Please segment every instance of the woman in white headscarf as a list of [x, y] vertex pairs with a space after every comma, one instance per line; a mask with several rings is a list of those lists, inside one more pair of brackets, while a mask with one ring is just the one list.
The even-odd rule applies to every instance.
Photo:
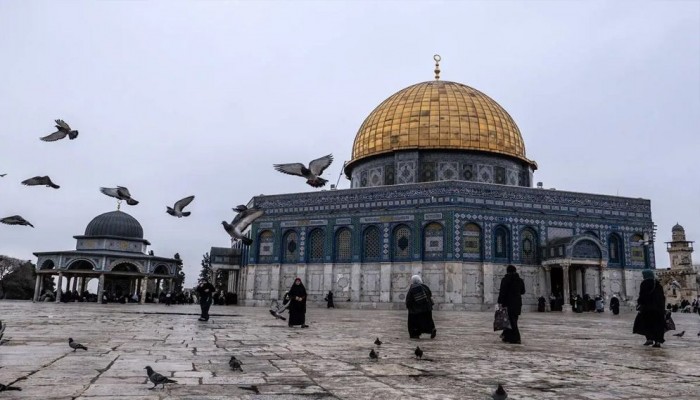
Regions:
[[421, 334], [426, 333], [431, 334], [431, 339], [436, 336], [436, 331], [432, 315], [432, 307], [433, 305], [432, 294], [428, 286], [424, 285], [419, 275], [414, 275], [411, 279], [411, 284], [406, 297], [406, 306], [408, 310], [408, 327], [410, 338], [419, 338]]

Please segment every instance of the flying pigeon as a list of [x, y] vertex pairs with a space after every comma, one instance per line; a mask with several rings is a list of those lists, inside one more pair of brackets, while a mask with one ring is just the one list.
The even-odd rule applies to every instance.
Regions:
[[276, 318], [279, 319], [284, 320], [282, 321], [286, 320], [286, 318], [278, 313], [276, 310], [271, 310], [273, 309], [269, 310], [270, 314]]
[[243, 244], [248, 245], [252, 244], [253, 240], [244, 236], [242, 233], [251, 223], [264, 214], [263, 210], [254, 207], [240, 212], [233, 220], [230, 224], [222, 220], [222, 224], [227, 233], [232, 237], [242, 240]]
[[506, 400], [508, 397], [507, 393], [500, 383], [497, 388], [493, 394], [492, 395], [492, 399], [495, 400]]
[[674, 280], [671, 281], [671, 286], [675, 287], [677, 289], [681, 289], [681, 286], [679, 282], [674, 279]]
[[0, 222], [5, 224], [12, 225], [19, 225], [35, 227], [33, 225], [19, 215], [13, 215], [15, 216], [11, 216], [0, 219]]
[[232, 209], [237, 213], [239, 213], [244, 211], [248, 209], [247, 206], [243, 205], [239, 205]]
[[682, 332], [675, 334], [672, 335], [680, 338], [682, 338], [684, 336], [685, 332], [686, 331], [682, 331]]
[[100, 190], [105, 195], [121, 200], [125, 200], [128, 205], [137, 205], [139, 202], [133, 199], [129, 191], [126, 187], [117, 186], [116, 188], [107, 188], [101, 187]]
[[421, 350], [419, 346], [417, 346], [414, 352], [414, 353], [418, 359], [422, 359], [423, 354], [423, 350]]
[[173, 216], [180, 218], [184, 216], [185, 218], [191, 214], [190, 212], [185, 212], [182, 210], [194, 200], [195, 196], [194, 196], [189, 196], [179, 200], [175, 203], [173, 208], [167, 207], [167, 213]]
[[229, 366], [235, 371], [237, 370], [243, 372], [242, 369], [240, 360], [236, 359], [236, 357], [234, 356], [232, 356], [229, 362]]
[[276, 170], [285, 174], [301, 176], [307, 179], [307, 184], [313, 187], [323, 187], [327, 182], [327, 180], [320, 177], [323, 172], [333, 161], [333, 156], [330, 154], [312, 161], [309, 163], [309, 167], [307, 168], [301, 163], [278, 164], [272, 165]]
[[374, 342], [375, 345], [380, 346], [381, 346], [382, 342], [383, 341], [380, 341], [378, 337], [377, 337], [375, 341]]
[[63, 139], [68, 136], [70, 140], [75, 139], [78, 135], [78, 130], [71, 130], [70, 126], [67, 123], [60, 119], [55, 120], [57, 131], [49, 135], [40, 138], [42, 141], [51, 142]]
[[379, 359], [378, 358], [378, 354], [374, 351], [376, 350], [372, 349], [371, 350], [369, 354], [370, 359], [375, 360]]
[[23, 390], [19, 387], [15, 387], [7, 385], [1, 384], [0, 385], [0, 392], [7, 391], [20, 391]]
[[86, 351], [88, 350], [87, 347], [83, 346], [83, 345], [76, 342], [71, 338], [69, 338], [68, 341], [69, 346], [73, 349], [74, 353], [77, 349], [82, 349]]
[[61, 187], [52, 182], [49, 176], [35, 176], [35, 177], [22, 181], [21, 183], [28, 186], [40, 186], [42, 185], [56, 189]]
[[147, 374], [149, 379], [155, 385], [151, 388], [148, 389], [151, 390], [155, 388], [160, 384], [164, 388], [165, 383], [177, 383], [177, 381], [168, 378], [154, 371], [150, 366], [146, 366]]
[[4, 177], [8, 174], [5, 173], [4, 174], [0, 174], [0, 177]]

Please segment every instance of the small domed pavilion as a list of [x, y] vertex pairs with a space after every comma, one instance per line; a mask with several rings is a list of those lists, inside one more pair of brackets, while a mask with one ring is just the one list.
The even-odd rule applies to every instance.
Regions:
[[118, 210], [97, 215], [86, 227], [84, 235], [74, 236], [77, 241], [76, 250], [49, 252], [39, 252], [33, 253], [37, 258], [37, 276], [34, 297], [35, 302], [40, 297], [45, 276], [58, 275], [56, 302], [61, 301], [61, 291], [85, 291], [90, 280], [98, 278], [97, 298], [100, 302], [104, 291], [117, 297], [123, 295], [130, 296], [139, 292], [141, 304], [145, 301], [145, 295], [150, 280], [154, 283], [156, 295], [162, 286], [168, 290], [172, 289], [174, 280], [182, 263], [180, 259], [155, 256], [146, 252], [149, 241], [145, 240], [141, 224], [133, 216]]

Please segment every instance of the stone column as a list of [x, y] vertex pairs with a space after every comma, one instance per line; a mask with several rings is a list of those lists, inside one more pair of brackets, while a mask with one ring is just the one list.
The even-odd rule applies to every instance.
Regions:
[[63, 279], [63, 272], [59, 272], [58, 277], [57, 286], [56, 297], [55, 302], [60, 302], [61, 298]]
[[562, 264], [563, 280], [563, 288], [564, 306], [562, 311], [567, 312], [571, 312], [570, 295], [569, 269], [569, 264]]
[[227, 279], [228, 282], [227, 287], [227, 292], [231, 293], [235, 293], [235, 281], [236, 271], [234, 270], [228, 270]]
[[145, 304], [146, 295], [147, 291], [148, 283], [148, 279], [149, 278], [145, 277], [139, 280], [139, 292], [141, 295], [139, 302], [139, 304]]
[[[250, 265], [246, 267], [247, 271], [246, 283], [245, 292], [244, 292], [246, 300], [253, 300], [255, 292], [255, 274], [256, 266]], [[279, 273], [277, 278], [279, 281]]]
[[601, 295], [607, 303], [609, 298], [611, 297], [610, 289], [609, 284], [609, 271], [604, 263], [601, 263], [599, 275], [600, 283], [600, 289]]
[[73, 278], [72, 285], [72, 290], [75, 291], [77, 290], [78, 276], [74, 276]]
[[98, 303], [99, 305], [102, 301], [103, 294], [104, 288], [104, 284], [105, 278], [103, 273], [99, 275], [97, 293]]
[[544, 292], [542, 296], [544, 296], [546, 301], [545, 304], [545, 311], [551, 311], [550, 296], [552, 294], [551, 275], [551, 266], [547, 265], [543, 266], [544, 276]]
[[351, 289], [351, 302], [360, 302], [361, 298], [361, 263], [353, 263], [351, 269], [350, 285]]
[[34, 292], [33, 301], [34, 302], [38, 301], [40, 294], [40, 289], [42, 277], [42, 275], [38, 274], [36, 274], [36, 279]]
[[380, 303], [389, 303], [391, 300], [391, 271], [392, 263], [380, 263]]
[[172, 278], [168, 279], [168, 290], [169, 292], [173, 293], [174, 289], [174, 280], [175, 279]]
[[583, 272], [582, 268], [576, 268], [575, 270], [574, 268], [575, 281], [576, 289], [576, 293], [580, 295], [583, 295], [585, 286], [583, 282], [585, 278], [584, 272]]

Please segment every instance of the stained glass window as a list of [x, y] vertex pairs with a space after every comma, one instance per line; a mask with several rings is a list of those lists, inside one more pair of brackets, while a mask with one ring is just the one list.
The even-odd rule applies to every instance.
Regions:
[[289, 231], [284, 235], [283, 246], [283, 256], [282, 263], [294, 263], [299, 261], [298, 237], [296, 231]]
[[364, 232], [363, 239], [363, 259], [366, 261], [370, 261], [379, 260], [381, 256], [381, 239], [379, 230], [376, 226], [372, 226], [367, 228]]
[[609, 237], [608, 241], [609, 253], [609, 262], [617, 264], [621, 263], [623, 251], [622, 246], [622, 241], [618, 235], [613, 233]]
[[645, 262], [643, 243], [643, 238], [640, 234], [636, 234], [631, 236], [630, 243], [630, 253], [631, 261], [636, 262]]
[[498, 226], [494, 231], [494, 257], [498, 259], [509, 259], [509, 250], [510, 246], [508, 232], [506, 228], [502, 226]]
[[526, 229], [522, 231], [521, 238], [521, 262], [524, 264], [537, 264], [537, 237], [535, 232], [531, 229]]
[[258, 262], [264, 263], [268, 262], [272, 262], [274, 257], [274, 236], [273, 232], [269, 230], [266, 230], [259, 234], [258, 245]]
[[409, 227], [405, 225], [400, 225], [394, 229], [393, 246], [393, 259], [409, 259], [411, 256], [411, 231]]
[[443, 227], [441, 224], [434, 222], [427, 225], [424, 229], [424, 259], [434, 259], [443, 257], [444, 242]]
[[324, 261], [324, 230], [316, 228], [309, 234], [308, 253], [309, 262], [316, 262], [316, 263]]
[[349, 228], [342, 228], [337, 231], [335, 239], [335, 262], [347, 262], [351, 261], [352, 253], [352, 234]]
[[477, 224], [473, 223], [466, 223], [463, 230], [462, 245], [463, 257], [470, 258], [481, 258], [481, 228]]

